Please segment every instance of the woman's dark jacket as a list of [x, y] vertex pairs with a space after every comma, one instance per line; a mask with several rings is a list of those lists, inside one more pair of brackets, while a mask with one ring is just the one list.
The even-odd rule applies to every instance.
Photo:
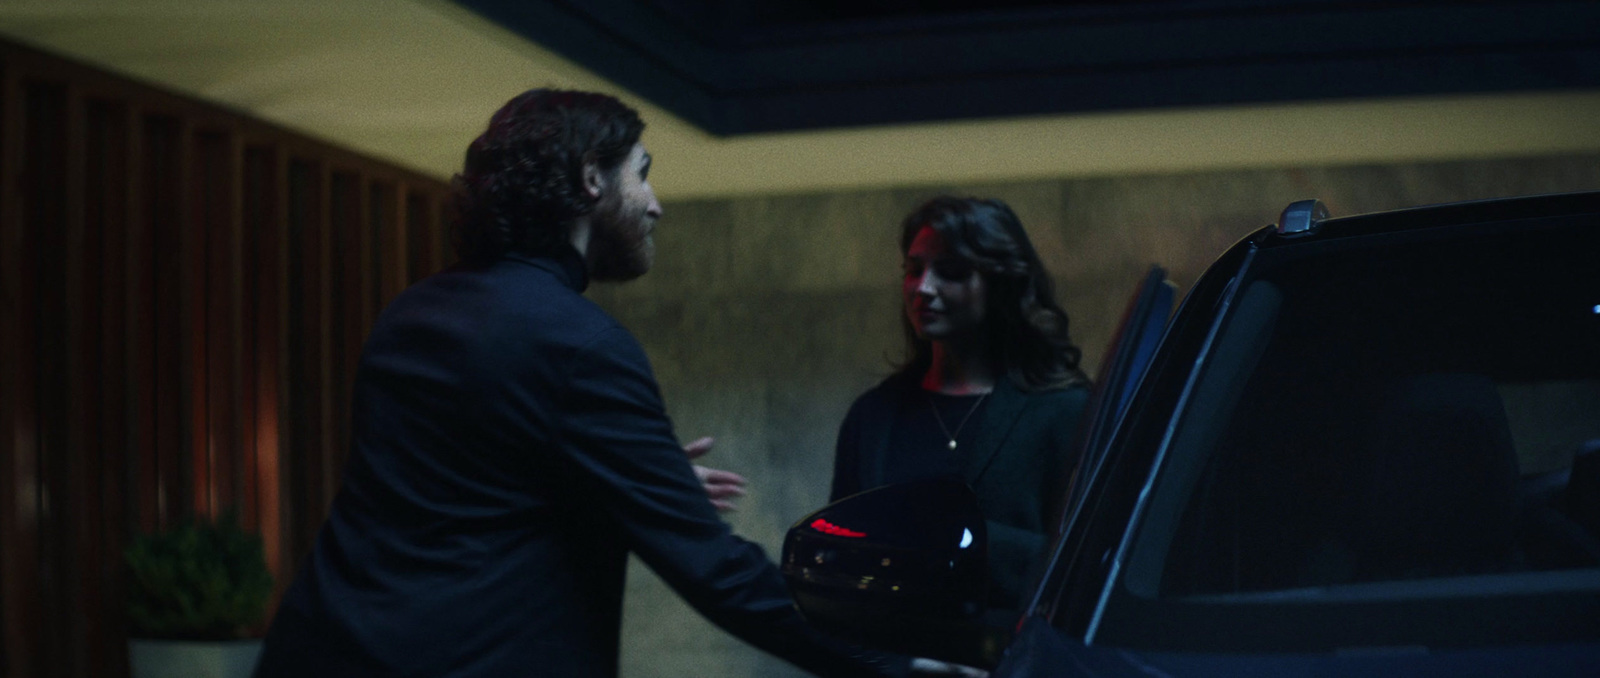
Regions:
[[[1016, 609], [1032, 565], [1047, 543], [1046, 530], [1053, 530], [1061, 500], [1076, 460], [1076, 437], [1089, 391], [1079, 386], [1026, 393], [1002, 377], [970, 425], [978, 427], [975, 439], [960, 461], [962, 479], [976, 492], [989, 529], [990, 607]], [[862, 395], [852, 406], [838, 434], [831, 501], [885, 484], [885, 465], [901, 408], [928, 407], [917, 378], [897, 373]]]

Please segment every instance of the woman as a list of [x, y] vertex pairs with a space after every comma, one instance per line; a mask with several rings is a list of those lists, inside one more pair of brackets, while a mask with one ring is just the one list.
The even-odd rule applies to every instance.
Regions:
[[1080, 351], [1068, 339], [1068, 316], [1054, 302], [1051, 281], [1014, 212], [999, 200], [937, 197], [913, 211], [902, 225], [904, 325], [910, 358], [897, 372], [856, 400], [839, 432], [831, 494], [833, 500], [882, 485], [941, 476], [961, 477], [976, 493], [989, 525], [990, 609], [1015, 610], [1019, 605], [1029, 566], [1042, 551], [1075, 458], [1074, 440], [1088, 392], [1087, 379], [1078, 367]]

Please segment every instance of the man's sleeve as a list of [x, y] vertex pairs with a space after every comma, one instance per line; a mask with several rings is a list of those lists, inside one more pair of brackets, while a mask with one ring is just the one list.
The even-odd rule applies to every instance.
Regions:
[[739, 638], [816, 674], [828, 676], [876, 676], [905, 674], [904, 659], [863, 650], [818, 633], [805, 624], [794, 607], [779, 572], [758, 546], [735, 536], [717, 514], [674, 435], [643, 349], [624, 329], [616, 328], [601, 333], [568, 364], [568, 382], [560, 404], [561, 449], [594, 495], [596, 509], [606, 512], [621, 529], [630, 549], [702, 615]]

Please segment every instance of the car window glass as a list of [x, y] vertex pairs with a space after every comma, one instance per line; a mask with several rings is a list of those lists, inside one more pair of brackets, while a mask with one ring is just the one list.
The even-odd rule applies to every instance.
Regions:
[[[1296, 256], [1292, 247], [1265, 253], [1226, 324], [1182, 420], [1137, 532], [1123, 584], [1137, 598], [1215, 604], [1339, 600], [1338, 591], [1364, 591], [1365, 601], [1393, 598], [1487, 596], [1514, 591], [1591, 585], [1592, 576], [1531, 586], [1527, 575], [1600, 571], [1600, 264], [1600, 229], [1580, 218], [1462, 236], [1460, 231], [1373, 237], [1340, 253]], [[1468, 580], [1474, 586], [1438, 588], [1429, 582]]]
[[[1109, 410], [1111, 386], [1133, 386], [1108, 373], [1096, 379], [1094, 422], [1083, 462], [1074, 473], [1074, 489], [1063, 504], [1069, 508], [1064, 531], [1050, 547], [1030, 610], [1051, 619], [1051, 624], [1077, 635], [1093, 613], [1092, 600], [1098, 596], [1123, 527], [1120, 516], [1127, 515], [1139, 491], [1133, 484], [1147, 474], [1154, 455], [1147, 446], [1114, 442], [1114, 430], [1149, 430], [1136, 424], [1113, 424], [1113, 419], [1155, 420], [1170, 412], [1199, 350], [1222, 308], [1218, 302], [1232, 285], [1232, 274], [1246, 257], [1249, 248], [1241, 245], [1224, 252], [1211, 271], [1197, 281], [1170, 323], [1149, 322], [1143, 332], [1132, 331], [1129, 324], [1123, 324], [1101, 370], [1125, 357], [1140, 356], [1147, 348], [1127, 352], [1128, 340], [1141, 337], [1147, 343], [1159, 342], [1170, 349], [1152, 351], [1138, 362], [1149, 362], [1143, 369], [1122, 371], [1123, 378], [1134, 372], [1149, 372], [1140, 379], [1142, 396], [1126, 393], [1127, 412], [1119, 417]], [[1162, 270], [1154, 267], [1128, 308], [1132, 311], [1149, 299], [1152, 315], [1142, 316], [1136, 312], [1128, 317], [1155, 320], [1165, 317], [1175, 295]], [[1110, 451], [1125, 447], [1138, 451], [1131, 455]]]
[[1073, 481], [1062, 504], [1070, 510], [1083, 494], [1096, 469], [1103, 463], [1107, 440], [1123, 416], [1161, 338], [1174, 303], [1175, 287], [1167, 278], [1165, 269], [1152, 266], [1130, 301], [1108, 353], [1094, 382], [1094, 392], [1089, 401], [1095, 410], [1085, 423], [1090, 427], [1083, 445], [1081, 465], [1073, 474]]

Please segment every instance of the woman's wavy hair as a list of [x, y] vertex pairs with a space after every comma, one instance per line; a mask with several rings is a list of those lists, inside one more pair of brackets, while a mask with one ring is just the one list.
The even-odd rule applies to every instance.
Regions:
[[568, 228], [572, 220], [593, 211], [596, 201], [583, 190], [585, 162], [594, 162], [603, 172], [615, 171], [639, 139], [645, 126], [636, 111], [605, 94], [535, 88], [512, 99], [493, 115], [486, 131], [468, 146], [463, 170], [452, 179], [455, 210], [453, 232], [458, 257], [467, 262], [484, 263], [514, 252], [538, 256], [555, 254], [568, 242]]
[[[1001, 200], [939, 196], [913, 210], [903, 221], [900, 245], [902, 254], [907, 253], [918, 232], [927, 225], [935, 229], [955, 254], [974, 266], [982, 274], [986, 290], [986, 314], [984, 323], [991, 360], [1023, 391], [1038, 391], [1089, 382], [1078, 366], [1082, 351], [1069, 340], [1069, 317], [1054, 300], [1053, 284], [1016, 214]], [[901, 373], [919, 375], [931, 365], [931, 342], [918, 337], [908, 319], [901, 315], [909, 359], [900, 369]]]

